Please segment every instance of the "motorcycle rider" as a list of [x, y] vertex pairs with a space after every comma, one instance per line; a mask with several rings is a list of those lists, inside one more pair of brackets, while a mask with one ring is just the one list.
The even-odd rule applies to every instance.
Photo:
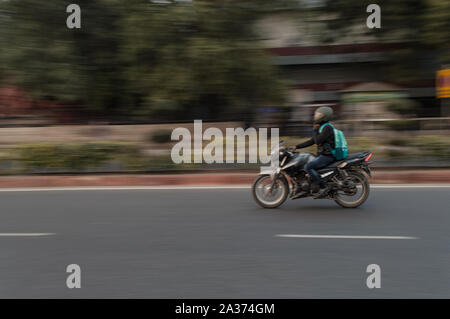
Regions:
[[[314, 196], [316, 198], [321, 198], [326, 197], [329, 191], [329, 186], [323, 182], [319, 174], [316, 170], [324, 167], [337, 160], [333, 156], [330, 147], [335, 148], [334, 130], [330, 125], [324, 126], [321, 132], [319, 134], [319, 128], [324, 124], [329, 122], [333, 116], [333, 109], [326, 106], [316, 108], [314, 115], [314, 129], [312, 138], [295, 146], [295, 149], [304, 148], [316, 144], [318, 152], [318, 157], [305, 165], [305, 170], [310, 176], [313, 182], [319, 185], [320, 189]], [[300, 197], [306, 193], [303, 191], [294, 195], [293, 198]]]

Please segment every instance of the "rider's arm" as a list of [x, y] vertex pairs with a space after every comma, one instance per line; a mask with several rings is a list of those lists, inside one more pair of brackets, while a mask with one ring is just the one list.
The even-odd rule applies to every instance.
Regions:
[[296, 146], [297, 149], [302, 148], [308, 147], [309, 146], [314, 145], [314, 141], [313, 138], [310, 139], [304, 142], [297, 145]]

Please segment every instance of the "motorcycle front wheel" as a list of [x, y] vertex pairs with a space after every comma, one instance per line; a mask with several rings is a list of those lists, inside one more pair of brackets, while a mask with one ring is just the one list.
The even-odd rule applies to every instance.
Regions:
[[276, 180], [273, 188], [270, 190], [273, 181], [270, 175], [260, 175], [254, 180], [252, 187], [252, 193], [255, 200], [261, 207], [266, 208], [275, 208], [281, 205], [285, 201], [289, 194], [289, 186], [287, 181], [283, 176], [279, 176]]

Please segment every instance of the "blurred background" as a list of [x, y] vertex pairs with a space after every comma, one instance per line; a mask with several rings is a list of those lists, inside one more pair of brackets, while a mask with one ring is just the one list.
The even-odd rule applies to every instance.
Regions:
[[444, 167], [450, 164], [450, 0], [377, 0], [381, 10], [381, 28], [368, 29], [366, 8], [372, 1], [332, 0], [191, 0], [76, 0], [81, 9], [81, 29], [69, 29], [66, 25], [68, 1], [0, 0], [0, 174], [84, 173], [103, 172], [153, 172], [204, 169], [255, 169], [257, 165], [240, 165], [173, 164], [170, 158], [172, 128], [181, 126], [192, 128], [194, 118], [204, 120], [204, 127], [279, 127], [282, 138], [292, 145], [310, 136], [312, 115], [317, 106], [330, 105], [336, 113], [335, 123], [347, 136], [351, 152], [370, 150], [374, 152], [375, 166]]

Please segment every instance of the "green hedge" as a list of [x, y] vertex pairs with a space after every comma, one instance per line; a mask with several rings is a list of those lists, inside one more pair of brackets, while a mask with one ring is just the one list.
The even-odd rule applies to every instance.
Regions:
[[420, 136], [422, 137], [417, 137], [413, 139], [410, 145], [417, 148], [418, 151], [426, 156], [450, 160], [450, 137], [446, 136]]
[[106, 162], [114, 160], [126, 163], [127, 159], [131, 159], [139, 157], [139, 149], [136, 144], [124, 143], [97, 143], [69, 143], [59, 144], [51, 143], [29, 144], [18, 146], [16, 150], [18, 157], [17, 159], [23, 164], [24, 169], [28, 170], [37, 169], [62, 169], [77, 170], [97, 168], [105, 164]]
[[[195, 168], [210, 168], [211, 166], [204, 164], [173, 164], [169, 154], [160, 156], [145, 156], [140, 150], [145, 144], [116, 142], [92, 142], [90, 143], [49, 143], [27, 144], [12, 146], [1, 146], [0, 151], [0, 174], [16, 174], [66, 172], [113, 171], [150, 171]], [[349, 138], [348, 141], [351, 153], [367, 150], [375, 152], [378, 159], [389, 160], [412, 160], [419, 161], [423, 158], [450, 162], [450, 136], [420, 136], [419, 137], [383, 139], [379, 138], [361, 137]], [[293, 145], [301, 141], [297, 138], [288, 138], [286, 145]], [[302, 151], [316, 152], [316, 145]], [[259, 166], [243, 165], [233, 165], [237, 168]], [[396, 148], [388, 148], [384, 151], [383, 146], [396, 146]]]

